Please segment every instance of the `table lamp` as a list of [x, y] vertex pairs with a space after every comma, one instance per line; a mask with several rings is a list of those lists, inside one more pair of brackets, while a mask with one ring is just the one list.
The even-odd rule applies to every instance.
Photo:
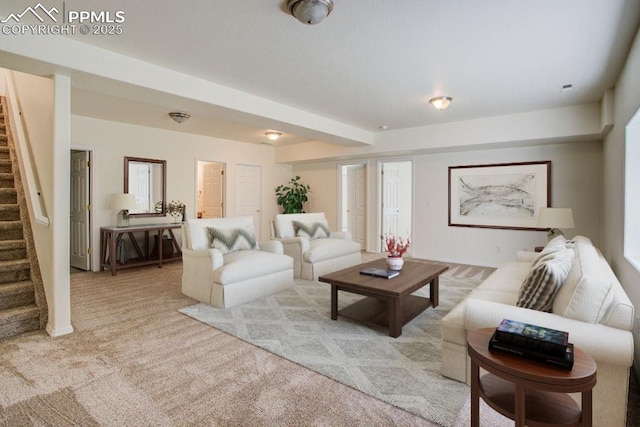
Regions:
[[137, 205], [134, 194], [122, 193], [124, 194], [112, 194], [110, 201], [110, 208], [113, 209], [119, 210], [117, 217], [117, 227], [125, 227], [129, 226], [129, 209], [135, 209]]
[[560, 235], [565, 235], [558, 229], [563, 228], [575, 228], [573, 213], [571, 208], [553, 208], [548, 207], [539, 209], [538, 220], [537, 227], [548, 229], [547, 237], [549, 241]]

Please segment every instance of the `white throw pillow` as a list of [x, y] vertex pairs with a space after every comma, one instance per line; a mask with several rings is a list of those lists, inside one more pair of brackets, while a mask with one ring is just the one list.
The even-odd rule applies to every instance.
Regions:
[[316, 222], [308, 222], [292, 221], [296, 236], [301, 237], [305, 237], [311, 240], [319, 238], [325, 238], [330, 237], [331, 233], [329, 229], [327, 220], [323, 220]]
[[557, 295], [553, 304], [553, 313], [569, 318], [591, 323], [600, 323], [612, 301], [612, 285], [611, 278], [607, 275], [601, 259], [596, 249], [587, 237], [577, 236], [574, 240], [576, 253], [571, 271]]
[[223, 228], [207, 227], [212, 248], [218, 249], [224, 254], [242, 250], [251, 250], [258, 249], [257, 241], [256, 240], [253, 225], [246, 225], [248, 226], [233, 228]]
[[552, 256], [558, 252], [565, 250], [568, 246], [567, 241], [564, 236], [560, 235], [561, 236], [557, 236], [547, 243], [540, 253], [536, 257], [533, 261], [533, 265], [534, 264], [543, 259], [548, 258], [550, 254]]

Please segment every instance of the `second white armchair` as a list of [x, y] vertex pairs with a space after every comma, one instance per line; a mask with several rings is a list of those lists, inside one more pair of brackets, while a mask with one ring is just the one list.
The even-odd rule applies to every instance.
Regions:
[[272, 231], [272, 238], [281, 242], [283, 246], [285, 254], [291, 256], [294, 261], [294, 275], [305, 280], [317, 280], [319, 276], [349, 267], [361, 263], [361, 245], [353, 240], [349, 232], [330, 232], [324, 213], [304, 213], [302, 214], [279, 214], [274, 217]]

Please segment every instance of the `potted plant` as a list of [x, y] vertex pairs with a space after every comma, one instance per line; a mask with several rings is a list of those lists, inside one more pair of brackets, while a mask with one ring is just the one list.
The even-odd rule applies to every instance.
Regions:
[[275, 190], [278, 204], [283, 207], [283, 213], [287, 214], [298, 213], [304, 213], [303, 207], [304, 203], [308, 201], [307, 193], [311, 191], [309, 185], [306, 185], [299, 182], [300, 176], [296, 176], [290, 180], [288, 184], [278, 186]]
[[395, 236], [391, 234], [386, 234], [380, 238], [382, 238], [384, 242], [384, 250], [388, 253], [387, 264], [389, 270], [401, 270], [404, 262], [402, 257], [409, 248], [411, 239], [410, 235], [405, 238]]
[[167, 210], [170, 215], [174, 217], [174, 223], [177, 223], [179, 216], [180, 218], [184, 217], [185, 207], [185, 206], [182, 202], [178, 201], [173, 201], [173, 200], [167, 205]]

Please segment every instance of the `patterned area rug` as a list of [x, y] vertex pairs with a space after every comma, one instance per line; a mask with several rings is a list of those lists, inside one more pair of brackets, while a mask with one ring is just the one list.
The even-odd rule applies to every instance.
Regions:
[[[399, 338], [390, 338], [386, 329], [371, 325], [358, 324], [342, 317], [335, 321], [330, 320], [330, 286], [324, 283], [298, 280], [294, 289], [226, 310], [217, 309], [202, 303], [181, 309], [182, 313], [352, 387], [444, 426], [451, 426], [468, 398], [469, 386], [440, 376], [441, 333], [440, 326], [442, 317], [480, 283], [480, 278], [442, 277], [440, 279], [440, 304], [436, 309], [430, 308], [403, 327], [402, 334]], [[340, 291], [339, 309], [348, 305], [363, 297]], [[428, 297], [430, 288], [426, 286], [415, 294]]]

